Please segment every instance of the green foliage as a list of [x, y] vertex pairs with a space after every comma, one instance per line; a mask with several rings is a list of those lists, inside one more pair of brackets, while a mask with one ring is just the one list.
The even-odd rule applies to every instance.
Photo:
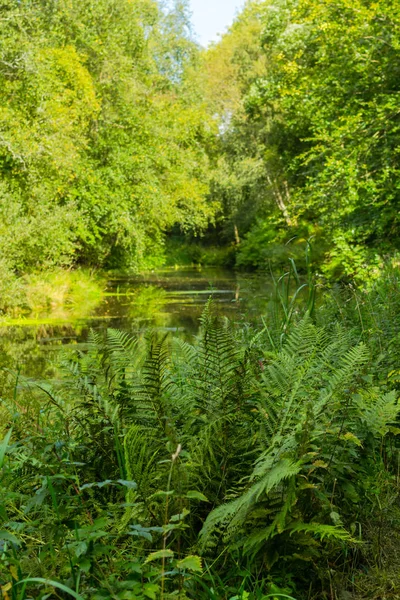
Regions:
[[[399, 65], [398, 10], [391, 0], [373, 3], [361, 0], [350, 6], [347, 1], [315, 3], [311, 0], [249, 1], [221, 40], [202, 53], [192, 39], [187, 1], [175, 2], [169, 7], [152, 0], [90, 0], [50, 3], [7, 0], [1, 7], [0, 59], [0, 267], [4, 277], [0, 295], [0, 304], [5, 308], [19, 303], [20, 290], [12, 275], [59, 266], [79, 264], [116, 269], [156, 268], [168, 259], [167, 235], [177, 235], [196, 242], [182, 252], [172, 252], [168, 263], [177, 259], [196, 264], [224, 264], [258, 268], [271, 261], [280, 266], [291, 256], [300, 266], [301, 241], [315, 235], [316, 259], [326, 278], [373, 278], [378, 275], [386, 255], [398, 249], [397, 86]], [[226, 247], [222, 250], [197, 243], [206, 231]]]
[[[249, 478], [246, 491], [235, 500], [213, 511], [206, 521], [202, 534], [203, 544], [211, 544], [215, 531], [224, 531], [224, 541], [234, 539], [247, 553], [266, 552], [271, 565], [281, 559], [278, 548], [288, 548], [298, 544], [313, 547], [314, 556], [318, 555], [316, 545], [302, 536], [298, 542], [294, 534], [298, 532], [341, 540], [350, 540], [351, 536], [335, 524], [323, 524], [318, 522], [304, 523], [310, 505], [319, 506], [320, 517], [341, 507], [347, 495], [340, 485], [357, 487], [362, 480], [362, 474], [355, 468], [351, 477], [345, 466], [353, 460], [357, 463], [356, 450], [362, 448], [365, 452], [369, 437], [374, 430], [377, 441], [384, 433], [377, 424], [363, 427], [368, 409], [363, 396], [359, 397], [357, 381], [369, 356], [363, 345], [350, 349], [350, 340], [343, 332], [337, 331], [333, 339], [329, 339], [324, 331], [316, 329], [307, 318], [296, 327], [274, 359], [270, 356], [259, 385], [258, 409], [262, 420], [263, 435], [260, 441], [260, 455]], [[375, 413], [380, 405], [386, 406], [387, 423], [394, 422], [399, 410], [394, 398], [371, 392], [368, 402]], [[320, 469], [327, 469], [327, 476], [321, 478]], [[348, 440], [344, 447], [341, 440]]]
[[[5, 428], [0, 447], [2, 498], [0, 513], [1, 586], [9, 598], [41, 597], [56, 588], [86, 598], [221, 598], [305, 597], [311, 587], [315, 596], [357, 570], [367, 547], [363, 545], [365, 523], [379, 522], [382, 506], [390, 507], [397, 495], [396, 472], [398, 459], [395, 441], [399, 408], [395, 388], [389, 379], [374, 380], [375, 365], [365, 344], [354, 342], [354, 320], [345, 328], [331, 325], [326, 316], [332, 308], [319, 309], [326, 326], [317, 326], [307, 314], [300, 319], [294, 310], [289, 319], [283, 310], [284, 334], [276, 345], [267, 327], [248, 335], [217, 315], [210, 302], [203, 313], [200, 333], [194, 345], [154, 333], [136, 339], [124, 332], [109, 329], [105, 338], [92, 332], [87, 352], [64, 362], [65, 379], [56, 385], [36, 384], [20, 377], [12, 397], [3, 399]], [[325, 563], [350, 565], [331, 567], [328, 579]], [[375, 344], [372, 330], [364, 341]]]
[[210, 171], [211, 178], [210, 197], [221, 205], [218, 222], [218, 227], [227, 243], [238, 242], [238, 238], [249, 229], [256, 215], [263, 210], [268, 202], [266, 193], [268, 175], [263, 164], [262, 150], [257, 143], [254, 128], [248, 121], [243, 105], [243, 96], [251, 84], [264, 72], [267, 62], [259, 41], [262, 29], [263, 2], [247, 2], [244, 8], [228, 31], [217, 44], [211, 46], [203, 55], [200, 72], [202, 79], [209, 111], [219, 119], [219, 135], [216, 139], [210, 153], [213, 159]]
[[3, 277], [1, 289], [2, 293], [0, 302], [3, 324], [10, 324], [14, 323], [25, 324], [39, 323], [42, 315], [51, 312], [52, 321], [64, 322], [89, 316], [97, 306], [103, 295], [104, 281], [102, 277], [81, 269], [73, 271], [54, 268], [40, 273], [33, 273], [17, 278], [11, 269], [3, 271]]
[[[153, 332], [137, 337], [111, 328], [103, 336], [92, 331], [86, 350], [64, 360], [62, 381], [39, 383], [18, 375], [12, 390], [6, 369], [0, 408], [0, 592], [6, 600], [71, 596], [75, 598], [240, 600], [341, 597], [366, 589], [365, 597], [387, 597], [387, 581], [377, 593], [371, 577], [388, 572], [385, 550], [398, 570], [399, 426], [400, 279], [396, 264], [399, 235], [398, 178], [399, 9], [394, 2], [286, 0], [249, 2], [222, 40], [201, 53], [191, 38], [187, 2], [176, 1], [169, 10], [153, 0], [68, 0], [52, 1], [4, 0], [0, 8], [0, 305], [4, 309], [53, 307], [58, 317], [86, 315], [101, 296], [101, 283], [88, 276], [83, 286], [75, 275], [55, 269], [80, 264], [118, 269], [160, 266], [177, 238], [186, 235], [186, 248], [171, 251], [169, 260], [200, 264], [230, 262], [249, 268], [290, 262], [290, 267], [275, 283], [270, 309], [259, 328], [227, 322], [208, 302], [194, 343]], [[317, 281], [310, 268], [311, 237], [323, 275], [333, 279], [368, 279], [368, 286], [335, 287], [322, 307], [316, 301]], [[133, 309], [145, 316], [164, 296], [150, 288], [134, 297]], [[192, 241], [216, 224], [205, 245]], [[379, 277], [388, 254], [394, 266]]]
[[[1, 7], [2, 23], [0, 38], [0, 165], [0, 258], [7, 261], [10, 269], [19, 272], [79, 262], [99, 266], [138, 267], [149, 262], [149, 255], [162, 255], [164, 232], [176, 224], [184, 232], [198, 232], [206, 228], [214, 213], [214, 205], [206, 201], [208, 185], [207, 158], [203, 145], [211, 134], [210, 122], [190, 70], [196, 62], [197, 48], [190, 39], [183, 7], [167, 13], [151, 0], [83, 2], [35, 3], [7, 0]], [[165, 50], [168, 45], [170, 54], [167, 59]]]
[[[399, 138], [397, 119], [398, 73], [400, 64], [399, 13], [397, 5], [390, 0], [374, 3], [365, 0], [316, 3], [312, 0], [249, 2], [231, 30], [207, 54], [211, 65], [209, 79], [214, 82], [213, 65], [218, 65], [223, 74], [231, 79], [229, 94], [236, 102], [224, 104], [218, 152], [211, 191], [224, 208], [222, 227], [231, 240], [235, 226], [241, 237], [250, 231], [239, 255], [240, 264], [263, 266], [266, 255], [281, 260], [279, 245], [296, 236], [301, 238], [304, 227], [323, 240], [320, 251], [324, 274], [333, 279], [348, 277], [372, 278], [381, 270], [383, 257], [398, 248], [398, 170], [397, 157]], [[237, 66], [242, 63], [244, 49], [249, 65], [245, 77]], [[212, 111], [219, 100], [218, 86], [210, 101]], [[258, 14], [258, 27], [249, 27], [254, 14]]]
[[233, 267], [235, 263], [235, 248], [233, 244], [229, 245], [212, 245], [205, 242], [205, 240], [197, 241], [186, 240], [183, 238], [172, 238], [167, 240], [165, 250], [166, 266], [190, 266], [194, 265], [218, 267]]
[[1, 282], [0, 291], [0, 306], [2, 310], [6, 311], [11, 309], [24, 303], [24, 295], [23, 282], [16, 277], [9, 260], [3, 256], [0, 260], [0, 278]]
[[373, 372], [383, 382], [389, 382], [394, 385], [399, 381], [399, 372], [398, 359], [400, 348], [400, 325], [397, 316], [399, 309], [400, 287], [399, 269], [395, 260], [393, 265], [388, 265], [383, 271], [381, 276], [365, 287], [361, 289], [353, 285], [347, 286], [335, 286], [328, 297], [326, 302], [317, 313], [318, 322], [341, 322], [345, 328], [353, 330], [354, 339], [363, 339], [371, 348], [373, 359]]
[[290, 261], [295, 261], [298, 269], [303, 273], [308, 270], [307, 259], [308, 247], [312, 239], [313, 264], [318, 265], [322, 260], [324, 253], [324, 244], [320, 237], [320, 232], [311, 225], [304, 223], [293, 231], [294, 235], [290, 237], [290, 232], [285, 225], [284, 219], [276, 215], [269, 218], [257, 219], [249, 232], [245, 235], [238, 248], [236, 266], [240, 268], [251, 269], [257, 268], [283, 270]]

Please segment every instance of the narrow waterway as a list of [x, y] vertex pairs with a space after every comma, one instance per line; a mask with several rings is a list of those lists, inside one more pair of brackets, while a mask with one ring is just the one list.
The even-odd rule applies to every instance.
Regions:
[[242, 321], [253, 322], [265, 312], [273, 283], [268, 276], [238, 273], [216, 269], [169, 269], [134, 277], [121, 276], [105, 277], [101, 293], [89, 304], [83, 315], [65, 305], [56, 311], [50, 307], [28, 317], [0, 322], [0, 367], [15, 370], [19, 368], [24, 375], [38, 379], [51, 377], [61, 352], [79, 349], [84, 350], [90, 330], [120, 329], [138, 335], [149, 329], [174, 332], [188, 338], [197, 333], [201, 314], [207, 300], [211, 296], [219, 313]]

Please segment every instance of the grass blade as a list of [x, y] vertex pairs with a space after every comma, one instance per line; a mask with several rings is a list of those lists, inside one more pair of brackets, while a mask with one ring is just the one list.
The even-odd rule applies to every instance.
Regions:
[[0, 468], [2, 468], [4, 463], [5, 455], [12, 433], [12, 428], [10, 428], [5, 437], [0, 444]]
[[38, 583], [49, 585], [58, 589], [68, 594], [73, 597], [77, 600], [84, 600], [84, 598], [70, 588], [56, 581], [51, 580], [42, 578], [26, 578], [13, 585], [17, 586], [21, 584]]

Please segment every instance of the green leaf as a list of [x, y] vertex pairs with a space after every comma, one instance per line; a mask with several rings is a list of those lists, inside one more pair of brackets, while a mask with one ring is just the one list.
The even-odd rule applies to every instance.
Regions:
[[86, 573], [88, 573], [90, 570], [91, 566], [91, 562], [87, 557], [83, 557], [79, 560], [78, 564], [80, 569], [81, 570]]
[[157, 491], [149, 497], [152, 498], [150, 499], [161, 497], [165, 497], [174, 495], [175, 491], [174, 490], [166, 491], [158, 490], [160, 491]]
[[144, 595], [151, 599], [152, 600], [156, 600], [158, 591], [159, 591], [159, 586], [156, 585], [156, 584], [148, 583], [144, 585], [143, 590]]
[[142, 537], [146, 539], [151, 542], [153, 538], [149, 531], [143, 528], [137, 526], [131, 531], [127, 532], [129, 536], [130, 535], [133, 536]]
[[332, 539], [336, 539], [350, 541], [355, 541], [352, 537], [346, 530], [339, 526], [333, 525], [328, 525], [317, 523], [305, 523], [299, 522], [294, 524], [289, 527], [290, 536], [297, 532], [304, 532], [312, 534], [318, 537], [322, 540], [325, 538]]
[[75, 554], [78, 558], [79, 557], [83, 555], [87, 552], [88, 546], [86, 542], [84, 541], [82, 541], [78, 543], [75, 548]]
[[137, 485], [135, 481], [131, 481], [119, 479], [117, 482], [118, 483], [128, 488], [129, 489], [137, 489]]
[[185, 570], [202, 572], [202, 567], [201, 558], [198, 556], [192, 555], [190, 555], [177, 562], [177, 568], [181, 570]]
[[175, 555], [173, 551], [168, 549], [164, 549], [164, 550], [157, 551], [152, 553], [146, 558], [145, 563], [148, 563], [161, 558], [171, 558]]
[[352, 433], [350, 432], [348, 432], [341, 436], [341, 439], [352, 442], [359, 447], [363, 447], [363, 445], [361, 441]]
[[278, 593], [274, 593], [264, 596], [263, 596], [261, 600], [265, 600], [269, 598], [275, 599], [278, 598], [284, 598], [288, 600], [297, 600], [293, 597], [285, 594]]
[[107, 485], [112, 485], [114, 482], [111, 480], [107, 480], [100, 482], [96, 482], [85, 484], [80, 487], [80, 490], [89, 489], [95, 487], [101, 488]]
[[209, 501], [205, 495], [200, 492], [196, 491], [189, 491], [188, 493], [187, 491], [186, 497], [189, 499], [193, 499], [206, 502], [210, 502]]
[[18, 539], [18, 538], [6, 531], [2, 530], [0, 532], [0, 540], [3, 540], [8, 541], [16, 545], [21, 545], [21, 543]]
[[95, 487], [101, 488], [108, 485], [118, 485], [116, 484], [122, 485], [130, 489], [136, 489], [138, 485], [134, 481], [118, 479], [119, 480], [113, 481], [115, 480], [107, 480], [100, 482], [96, 482], [85, 484], [80, 487], [80, 490], [89, 489]]
[[182, 512], [183, 513], [181, 513], [171, 516], [170, 521], [171, 522], [178, 522], [184, 519], [189, 513], [189, 511], [188, 510], [184, 508]]

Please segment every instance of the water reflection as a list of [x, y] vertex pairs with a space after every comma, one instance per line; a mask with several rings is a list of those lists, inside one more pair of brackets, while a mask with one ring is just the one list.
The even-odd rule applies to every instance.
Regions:
[[62, 349], [84, 347], [90, 329], [101, 330], [111, 327], [122, 329], [135, 334], [144, 332], [148, 328], [172, 331], [189, 338], [197, 332], [202, 311], [209, 297], [213, 297], [217, 310], [224, 315], [252, 321], [262, 314], [268, 302], [272, 282], [264, 276], [255, 276], [214, 269], [186, 270], [169, 269], [136, 277], [114, 277], [104, 281], [103, 292], [93, 296], [82, 311], [78, 305], [74, 311], [71, 306], [59, 307], [55, 310], [50, 307], [36, 315], [25, 318], [0, 322], [0, 366], [14, 369], [18, 364], [25, 375], [37, 378], [51, 377], [54, 365]]

